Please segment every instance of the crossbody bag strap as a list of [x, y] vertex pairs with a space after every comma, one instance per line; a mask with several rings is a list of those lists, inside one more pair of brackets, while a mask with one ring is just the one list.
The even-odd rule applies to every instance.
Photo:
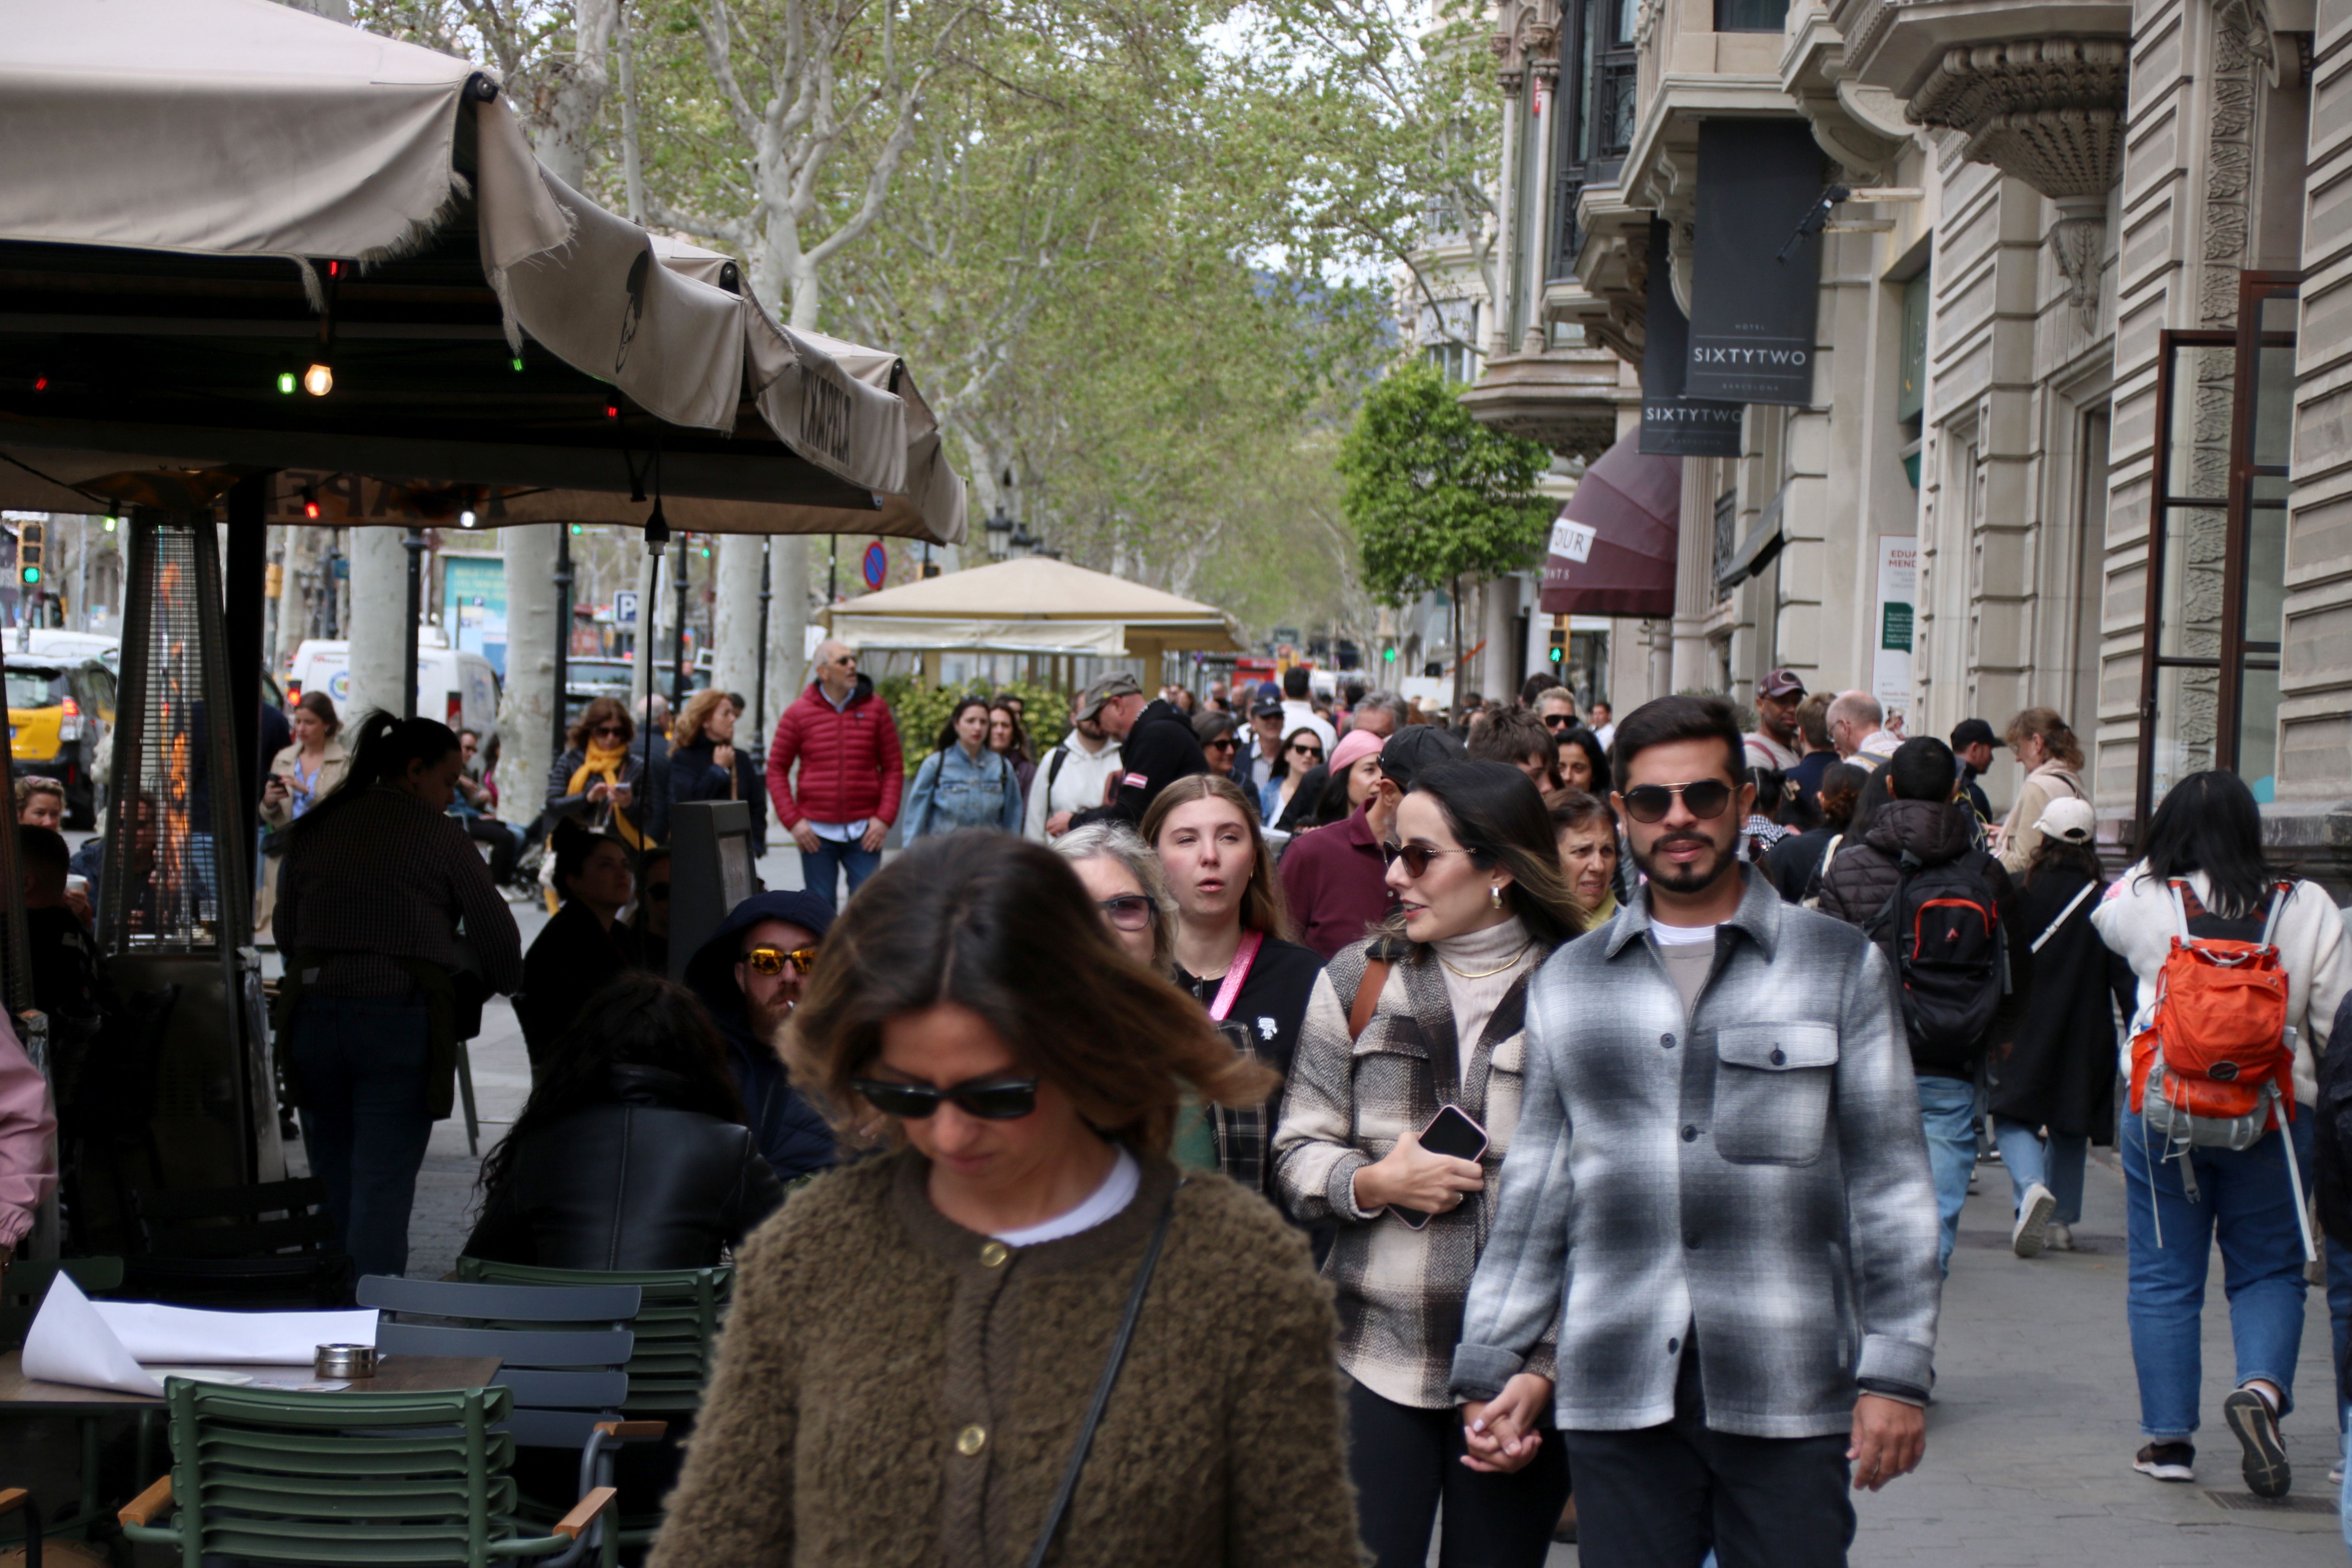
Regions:
[[1349, 1022], [1351, 1041], [1360, 1038], [1377, 1008], [1380, 996], [1385, 985], [1391, 964], [1387, 959], [1369, 959], [1350, 1005]]
[[1027, 1568], [1041, 1568], [1071, 1502], [1094, 1437], [1124, 1362], [1145, 1297], [1171, 1223], [1176, 1193], [1171, 1191], [1139, 1266], [1120, 1323], [1067, 1468], [1039, 1536], [1027, 1560]]
[[2084, 886], [2031, 944], [2030, 952], [2038, 952], [2052, 938], [2098, 886], [2097, 882], [2086, 881]]

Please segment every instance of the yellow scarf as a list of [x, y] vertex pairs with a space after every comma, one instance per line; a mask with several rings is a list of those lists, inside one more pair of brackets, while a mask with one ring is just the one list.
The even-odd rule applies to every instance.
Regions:
[[[575, 796], [584, 792], [591, 779], [599, 778], [609, 784], [619, 784], [628, 754], [628, 747], [625, 745], [607, 747], [592, 740], [586, 749], [584, 763], [572, 774], [565, 794]], [[613, 813], [612, 827], [633, 850], [648, 847], [649, 842], [623, 810], [615, 808]]]

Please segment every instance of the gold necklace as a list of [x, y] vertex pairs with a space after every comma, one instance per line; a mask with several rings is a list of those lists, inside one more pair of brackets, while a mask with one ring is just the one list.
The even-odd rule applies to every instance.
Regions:
[[1487, 971], [1474, 973], [1458, 968], [1444, 958], [1442, 952], [1437, 955], [1442, 964], [1458, 977], [1467, 980], [1482, 979], [1504, 973], [1517, 965], [1532, 945], [1531, 941], [1514, 952], [1503, 964]]

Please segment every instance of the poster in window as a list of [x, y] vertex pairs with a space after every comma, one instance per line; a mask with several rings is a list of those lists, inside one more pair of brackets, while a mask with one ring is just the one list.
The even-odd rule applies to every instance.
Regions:
[[1820, 233], [1798, 234], [1825, 191], [1824, 157], [1803, 121], [1709, 120], [1701, 124], [1685, 396], [1801, 406], [1811, 402], [1821, 242]]
[[1875, 542], [1876, 573], [1875, 646], [1873, 656], [1872, 694], [1890, 715], [1906, 712], [1911, 701], [1913, 654], [1913, 618], [1916, 580], [1916, 535], [1882, 536]]
[[1674, 296], [1669, 271], [1669, 226], [1656, 217], [1650, 224], [1645, 339], [1642, 370], [1643, 410], [1639, 449], [1643, 455], [1734, 458], [1740, 455], [1743, 404], [1691, 398], [1683, 395], [1688, 323]]

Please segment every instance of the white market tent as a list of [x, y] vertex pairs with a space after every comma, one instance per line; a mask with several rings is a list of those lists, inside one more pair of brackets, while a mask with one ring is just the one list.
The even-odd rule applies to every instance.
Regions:
[[846, 601], [819, 614], [833, 634], [862, 650], [920, 652], [928, 673], [936, 679], [937, 655], [947, 651], [1138, 659], [1147, 672], [1157, 672], [1160, 655], [1182, 651], [1246, 651], [1234, 620], [1223, 611], [1147, 585], [1047, 557], [1033, 556], [950, 574]]

